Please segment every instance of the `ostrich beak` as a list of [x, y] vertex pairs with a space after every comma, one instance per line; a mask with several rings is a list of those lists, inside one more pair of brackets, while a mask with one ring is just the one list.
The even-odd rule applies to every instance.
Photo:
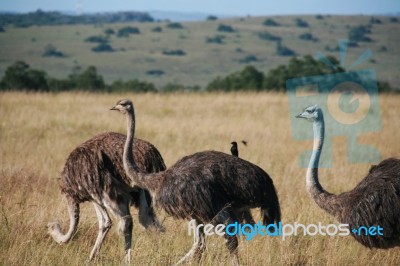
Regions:
[[305, 118], [303, 115], [303, 113], [301, 113], [297, 115], [296, 114], [295, 118]]
[[115, 107], [117, 106], [113, 106], [113, 107], [109, 109], [111, 110], [119, 110]]

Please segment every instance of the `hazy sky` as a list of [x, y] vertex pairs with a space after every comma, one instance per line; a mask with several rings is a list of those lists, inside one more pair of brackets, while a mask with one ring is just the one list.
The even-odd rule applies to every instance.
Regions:
[[400, 12], [400, 0], [297, 0], [109, 0], [105, 1], [91, 0], [0, 0], [0, 10], [25, 12], [40, 9], [45, 10], [74, 11], [79, 9], [83, 12], [92, 12], [115, 11], [131, 10], [136, 11], [167, 11], [190, 12], [197, 12], [209, 14], [245, 15], [297, 14], [371, 14], [394, 13]]

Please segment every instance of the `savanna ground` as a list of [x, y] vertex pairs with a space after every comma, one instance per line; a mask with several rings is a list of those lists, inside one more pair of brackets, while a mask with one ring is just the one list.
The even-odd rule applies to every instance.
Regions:
[[[105, 131], [116, 131], [125, 133], [125, 120], [123, 116], [108, 109], [119, 99], [128, 97], [134, 100], [137, 116], [137, 136], [150, 141], [161, 151], [168, 167], [179, 158], [197, 151], [212, 149], [229, 153], [231, 140], [248, 140], [248, 146], [239, 145], [241, 157], [260, 166], [268, 172], [273, 179], [280, 198], [284, 223], [338, 223], [312, 203], [305, 189], [305, 170], [298, 167], [298, 154], [311, 147], [312, 141], [296, 142], [291, 135], [287, 98], [285, 94], [250, 93], [230, 94], [149, 94], [131, 95], [75, 93], [47, 94], [1, 93], [0, 98], [0, 265], [83, 265], [88, 256], [97, 235], [97, 219], [92, 204], [83, 204], [78, 232], [69, 244], [62, 246], [55, 243], [46, 233], [46, 225], [49, 221], [60, 220], [65, 228], [69, 223], [65, 201], [61, 196], [58, 186], [58, 179], [66, 158], [73, 148], [92, 136]], [[352, 237], [294, 236], [285, 239], [258, 236], [247, 242], [243, 237], [239, 239], [239, 251], [242, 265], [400, 265], [400, 249], [380, 250], [370, 250], [355, 242]], [[187, 221], [174, 220], [158, 210], [158, 216], [168, 230], [163, 234], [144, 231], [137, 222], [137, 210], [132, 209], [134, 224], [132, 265], [171, 265], [187, 252], [193, 243], [187, 232]], [[350, 190], [365, 176], [369, 168], [368, 164], [348, 164], [346, 158], [346, 137], [336, 137], [333, 143], [333, 168], [320, 171], [321, 184], [330, 192], [337, 193]], [[383, 158], [399, 155], [400, 145], [398, 130], [400, 126], [400, 95], [380, 95], [382, 131], [363, 135], [361, 141], [377, 147], [381, 152]], [[97, 265], [119, 265], [123, 259], [123, 249], [122, 236], [117, 236], [114, 226], [105, 240]], [[228, 265], [230, 260], [222, 238], [217, 236], [207, 237], [207, 249], [203, 260], [204, 265]], [[254, 217], [260, 221], [258, 210], [253, 210]], [[311, 124], [304, 121], [304, 127], [311, 131]]]
[[[378, 24], [370, 24], [371, 16], [352, 15], [348, 16], [327, 15], [320, 19], [313, 15], [306, 16], [297, 16], [249, 17], [222, 19], [211, 21], [181, 22], [183, 29], [172, 29], [167, 27], [168, 22], [141, 23], [137, 22], [116, 24], [41, 26], [34, 26], [23, 28], [6, 27], [4, 32], [0, 34], [0, 77], [2, 77], [6, 68], [18, 60], [26, 61], [32, 68], [43, 70], [53, 77], [66, 78], [75, 66], [80, 66], [85, 69], [88, 65], [95, 65], [107, 83], [120, 79], [125, 80], [137, 79], [151, 82], [160, 87], [170, 83], [178, 83], [188, 86], [200, 85], [204, 87], [218, 76], [225, 76], [244, 68], [247, 64], [251, 64], [261, 71], [265, 73], [281, 64], [287, 64], [292, 57], [276, 55], [276, 41], [269, 41], [259, 38], [259, 33], [267, 32], [282, 39], [282, 44], [293, 50], [297, 56], [314, 55], [319, 51], [327, 55], [332, 55], [339, 59], [339, 51], [335, 49], [340, 39], [346, 39], [351, 28], [362, 25], [371, 25], [371, 33], [367, 35], [373, 41], [369, 42], [359, 42], [357, 47], [348, 48], [345, 67], [351, 69], [375, 69], [380, 80], [389, 82], [395, 89], [400, 87], [399, 67], [400, 63], [400, 22], [391, 22], [390, 17], [374, 16], [382, 22]], [[137, 27], [141, 33], [122, 38], [111, 35], [107, 38], [114, 51], [99, 53], [90, 50], [98, 44], [85, 42], [86, 37], [101, 35], [105, 37], [105, 29], [112, 29], [116, 32], [126, 26]], [[54, 45], [57, 49], [65, 54], [66, 58], [42, 57], [45, 47], [50, 44]], [[367, 49], [371, 49], [373, 56], [358, 66], [350, 67]], [[185, 56], [170, 56], [163, 54], [163, 51], [178, 50], [185, 51]], [[281, 25], [277, 27], [267, 27], [262, 24], [268, 17]], [[220, 24], [231, 26], [235, 32], [222, 32], [217, 30]], [[309, 33], [318, 40], [314, 41], [301, 40], [299, 35]], [[223, 43], [207, 43], [207, 38], [222, 36]], [[310, 27], [297, 27], [295, 21], [298, 17], [308, 23]], [[245, 63], [241, 62], [248, 56], [255, 56], [258, 60]], [[165, 73], [160, 76], [147, 74], [152, 70], [160, 70]], [[163, 32], [153, 32], [154, 27], [161, 27]]]

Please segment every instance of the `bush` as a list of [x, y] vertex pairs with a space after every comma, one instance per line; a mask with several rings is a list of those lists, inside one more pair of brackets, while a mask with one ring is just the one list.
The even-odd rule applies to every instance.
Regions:
[[218, 17], [213, 15], [209, 15], [206, 19], [208, 21], [215, 21], [219, 18]]
[[162, 27], [158, 26], [156, 28], [155, 26], [152, 30], [152, 32], [158, 32], [156, 33], [162, 32]]
[[37, 70], [29, 68], [31, 67], [26, 63], [22, 61], [17, 61], [6, 69], [4, 76], [0, 83], [0, 88], [4, 90], [17, 90], [40, 91], [48, 91], [49, 89], [47, 81], [46, 72]]
[[307, 41], [311, 41], [316, 42], [318, 41], [318, 39], [314, 37], [311, 33], [304, 33], [300, 35], [299, 34], [299, 39]]
[[230, 33], [235, 32], [234, 28], [232, 26], [223, 24], [220, 24], [217, 29], [217, 31], [223, 32], [227, 32]]
[[187, 54], [182, 50], [178, 49], [176, 50], [167, 50], [163, 51], [164, 56], [165, 55], [172, 56], [184, 56]]
[[380, 52], [387, 52], [388, 50], [389, 49], [385, 46], [380, 46], [378, 50]]
[[126, 26], [128, 27], [124, 27], [118, 30], [117, 35], [119, 37], [129, 37], [129, 35], [134, 34], [140, 34], [140, 30], [136, 27]]
[[0, 26], [0, 33], [3, 32], [5, 32], [5, 29], [4, 28]]
[[371, 17], [369, 23], [372, 24], [382, 24], [382, 21], [381, 20], [377, 18]]
[[257, 34], [260, 39], [270, 41], [281, 41], [281, 37], [276, 35], [274, 35], [270, 33], [265, 31], [266, 32], [260, 32]]
[[244, 63], [248, 64], [250, 63], [259, 61], [259, 60], [256, 56], [252, 55], [249, 55], [243, 58], [244, 59], [239, 60], [239, 63]]
[[397, 91], [392, 88], [388, 82], [386, 82], [378, 81], [377, 84], [378, 88], [378, 92], [380, 93], [395, 92], [400, 92], [400, 91], [397, 90]]
[[111, 28], [109, 28], [104, 31], [104, 32], [107, 36], [115, 34], [115, 31]]
[[225, 43], [223, 41], [225, 38], [225, 36], [221, 35], [217, 35], [213, 37], [206, 37], [206, 43], [210, 43], [221, 44]]
[[272, 19], [266, 19], [263, 23], [264, 26], [279, 26], [281, 25]]
[[367, 26], [357, 26], [352, 28], [351, 28], [348, 33], [348, 37], [349, 41], [356, 43], [359, 42], [370, 42], [372, 41], [370, 37], [366, 36], [367, 34], [371, 33], [370, 28]]
[[150, 70], [146, 71], [146, 74], [149, 75], [154, 76], [158, 76], [156, 77], [164, 75], [166, 73], [162, 70], [158, 69], [152, 69], [154, 70]]
[[293, 56], [297, 54], [294, 51], [287, 47], [283, 45], [282, 44], [281, 42], [277, 42], [276, 50], [276, 54], [280, 56]]
[[96, 43], [107, 43], [108, 41], [109, 40], [105, 37], [99, 35], [97, 36], [90, 36], [85, 39], [85, 42]]
[[55, 57], [62, 58], [67, 56], [62, 52], [56, 49], [56, 47], [51, 44], [50, 44], [46, 46], [42, 55], [42, 57]]
[[184, 28], [181, 23], [173, 22], [175, 23], [170, 23], [166, 25], [167, 28], [172, 29], [182, 29]]
[[316, 15], [315, 18], [319, 20], [321, 20], [325, 18], [321, 15]]
[[111, 52], [115, 51], [113, 49], [109, 44], [105, 43], [101, 43], [97, 45], [98, 46], [92, 48], [91, 50], [94, 52]]
[[395, 23], [399, 22], [398, 18], [396, 17], [390, 17], [389, 20], [390, 22]]
[[309, 27], [309, 24], [305, 21], [300, 18], [297, 18], [295, 21], [297, 26], [300, 27]]

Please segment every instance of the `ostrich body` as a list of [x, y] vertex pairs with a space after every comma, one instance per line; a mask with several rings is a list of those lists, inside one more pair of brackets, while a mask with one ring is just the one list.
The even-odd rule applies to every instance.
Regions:
[[305, 118], [313, 122], [314, 136], [314, 144], [313, 150], [306, 175], [306, 181], [307, 189], [311, 196], [318, 206], [327, 212], [332, 215], [342, 223], [349, 224], [350, 230], [357, 229], [362, 226], [368, 228], [372, 226], [380, 226], [383, 230], [383, 236], [378, 234], [374, 235], [352, 234], [355, 239], [364, 246], [371, 248], [388, 248], [400, 246], [400, 159], [395, 158], [391, 158], [384, 160], [376, 166], [371, 167], [367, 176], [351, 191], [335, 195], [328, 192], [320, 185], [318, 178], [318, 166], [321, 152], [324, 140], [324, 122], [322, 110], [317, 106], [312, 106], [305, 109], [305, 111], [296, 117]]
[[[107, 209], [119, 220], [119, 230], [124, 235], [126, 258], [127, 263], [130, 259], [131, 242], [133, 225], [130, 210], [130, 204], [139, 209], [139, 221], [146, 228], [153, 226], [162, 231], [162, 227], [155, 216], [151, 203], [151, 198], [147, 191], [137, 186], [131, 187], [131, 183], [125, 172], [123, 164], [123, 153], [126, 136], [119, 133], [109, 132], [95, 136], [74, 149], [68, 157], [61, 175], [61, 192], [67, 199], [70, 222], [68, 232], [63, 235], [59, 222], [52, 222], [48, 224], [48, 231], [55, 241], [61, 244], [68, 242], [76, 232], [79, 220], [79, 204], [86, 201], [93, 202], [99, 222], [99, 232], [94, 246], [90, 254], [89, 260], [93, 260], [100, 250], [103, 241], [112, 225]], [[165, 170], [165, 164], [158, 150], [149, 142], [139, 139], [135, 139], [134, 155], [140, 170], [144, 172], [157, 172]]]
[[[193, 219], [198, 223], [229, 224], [237, 221], [236, 213], [250, 208], [261, 207], [264, 224], [278, 223], [280, 219], [280, 208], [278, 198], [272, 181], [268, 174], [256, 165], [236, 157], [218, 151], [203, 151], [184, 157], [178, 161], [170, 168], [162, 172], [147, 174], [140, 171], [135, 162], [131, 147], [134, 141], [135, 121], [134, 109], [131, 100], [121, 100], [110, 110], [117, 110], [126, 115], [127, 123], [127, 139], [125, 144], [123, 161], [126, 172], [136, 184], [150, 191], [157, 206], [163, 208], [167, 213], [175, 218], [186, 219]], [[205, 234], [201, 229], [196, 232], [193, 247], [178, 263], [179, 264], [193, 257], [200, 259], [205, 247]], [[239, 264], [237, 249], [238, 244], [237, 237], [225, 235], [227, 247], [231, 254], [233, 264]]]

